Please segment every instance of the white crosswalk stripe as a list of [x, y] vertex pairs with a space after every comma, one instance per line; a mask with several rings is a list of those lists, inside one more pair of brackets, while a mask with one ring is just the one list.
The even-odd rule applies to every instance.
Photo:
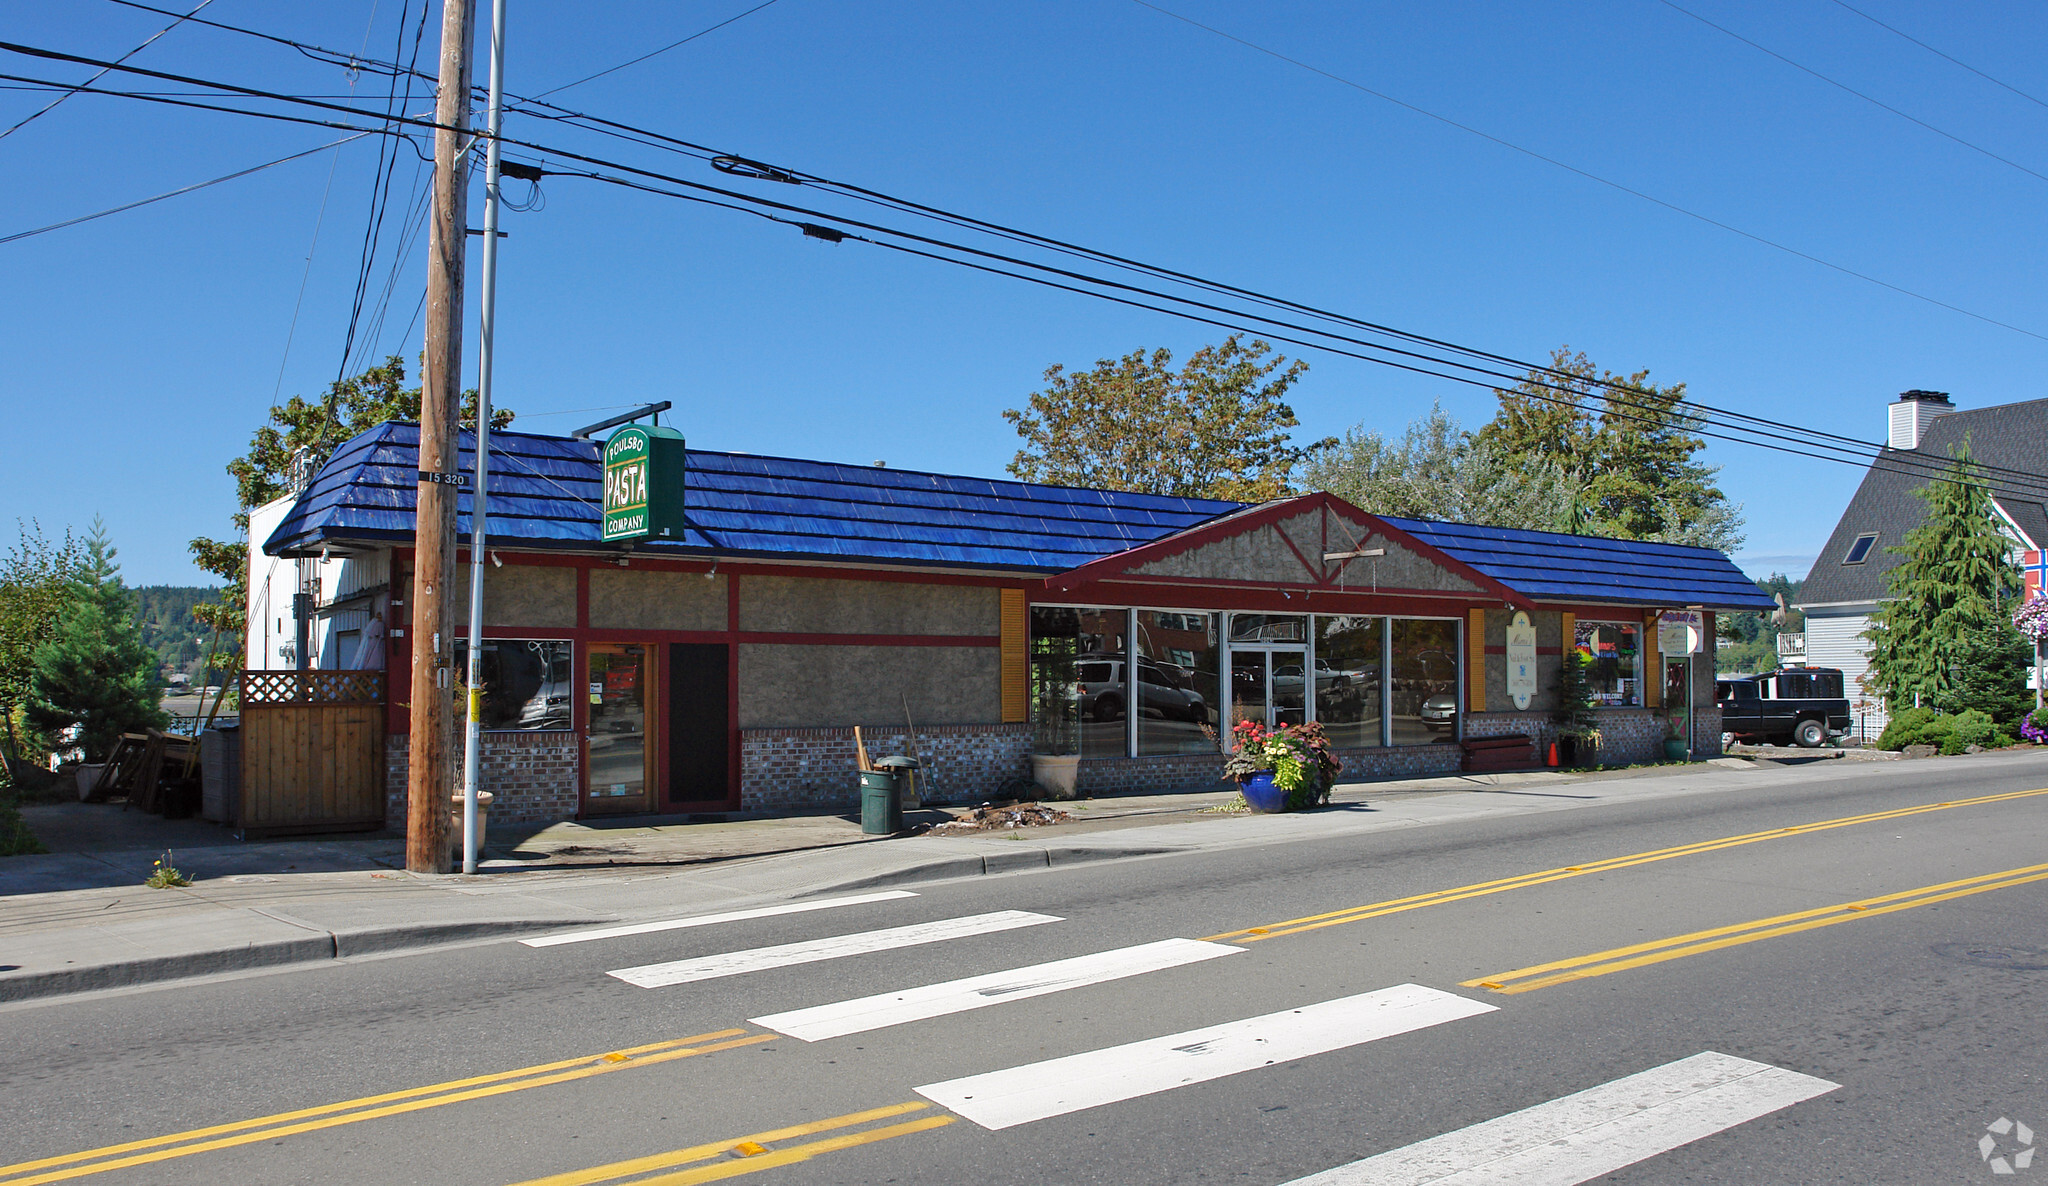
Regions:
[[943, 941], [1062, 921], [1056, 916], [1012, 910], [970, 916], [647, 965], [609, 971], [608, 975], [641, 987], [655, 988]]
[[754, 1018], [753, 1023], [805, 1041], [817, 1041], [1083, 987], [1243, 952], [1242, 948], [1188, 939], [1167, 940]]
[[1497, 1183], [1519, 1186], [1572, 1186], [1838, 1088], [1836, 1083], [1716, 1052], [1705, 1052], [1485, 1122], [1300, 1179], [1287, 1186], [1474, 1186]]
[[997, 1130], [1327, 1052], [1496, 1010], [1494, 1006], [1419, 985], [1407, 984], [1248, 1019], [915, 1088], [917, 1092], [986, 1128]]
[[536, 948], [706, 926], [762, 918], [810, 912], [917, 896], [913, 891], [890, 890], [833, 899], [825, 899], [676, 919], [629, 924], [559, 933], [519, 940], [523, 945]]

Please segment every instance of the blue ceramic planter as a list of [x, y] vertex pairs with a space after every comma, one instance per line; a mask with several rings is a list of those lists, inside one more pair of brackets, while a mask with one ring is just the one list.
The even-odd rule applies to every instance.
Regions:
[[1276, 813], [1286, 810], [1288, 794], [1275, 785], [1273, 771], [1262, 771], [1240, 780], [1241, 791], [1249, 808], [1256, 813]]

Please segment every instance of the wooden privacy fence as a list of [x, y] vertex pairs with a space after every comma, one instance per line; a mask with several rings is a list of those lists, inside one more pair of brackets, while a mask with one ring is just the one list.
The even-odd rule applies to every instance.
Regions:
[[384, 671], [245, 671], [240, 682], [241, 784], [233, 825], [245, 836], [378, 829], [384, 821], [384, 703], [386, 683]]

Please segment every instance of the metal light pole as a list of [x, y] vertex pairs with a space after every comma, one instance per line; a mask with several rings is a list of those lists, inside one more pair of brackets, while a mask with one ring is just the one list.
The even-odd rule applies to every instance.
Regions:
[[476, 873], [478, 788], [481, 740], [483, 584], [487, 541], [487, 486], [489, 439], [491, 425], [496, 263], [500, 206], [500, 141], [506, 0], [492, 0], [485, 183], [485, 204], [481, 272], [481, 317], [479, 347], [479, 399], [475, 438], [475, 479], [472, 497], [467, 674], [467, 716], [463, 773], [462, 873]]

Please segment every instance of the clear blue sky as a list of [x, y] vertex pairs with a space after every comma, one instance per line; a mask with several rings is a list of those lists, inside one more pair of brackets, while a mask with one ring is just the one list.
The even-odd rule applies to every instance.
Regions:
[[[1896, 391], [1946, 389], [1965, 408], [2038, 397], [2047, 341], [1970, 319], [1709, 227], [1122, 0], [1006, 5], [782, 1], [685, 46], [555, 97], [561, 103], [719, 147], [1523, 358], [1567, 343], [1617, 372], [1644, 368], [1712, 403], [1874, 439]], [[534, 431], [566, 431], [598, 415], [574, 410], [668, 399], [695, 446], [997, 476], [1017, 445], [1000, 412], [1024, 402], [1044, 370], [1162, 344], [1182, 355], [1222, 331], [850, 244], [828, 245], [758, 220], [569, 178], [548, 178], [544, 211], [505, 216], [498, 395]], [[1494, 135], [1887, 282], [2047, 335], [2042, 181], [1855, 98], [1653, 0], [1567, 5], [1169, 2], [1166, 7]], [[138, 210], [1, 246], [0, 510], [59, 530], [105, 516], [132, 583], [197, 581], [184, 541], [227, 532], [233, 487], [223, 472], [278, 394], [317, 396], [337, 374], [377, 151], [369, 140]], [[0, 141], [0, 236], [104, 208], [328, 142], [336, 132], [82, 96]], [[2048, 110], [1878, 28], [1830, 0], [1684, 0], [1697, 13], [1992, 153], [2048, 174]], [[592, 5], [512, 0], [507, 86], [530, 94], [614, 65], [740, 12], [756, 0]], [[1859, 479], [1848, 467], [1717, 443], [1706, 454], [1747, 514], [1746, 567], [1803, 573]], [[2036, 6], [1855, 0], [1858, 8], [2029, 94], [2048, 99], [2048, 21]], [[1363, 423], [1392, 433], [1437, 400], [1471, 426], [1492, 414], [1487, 392], [1315, 353], [1293, 401], [1310, 438]], [[348, 94], [347, 74], [263, 43], [185, 25], [140, 53], [132, 64], [308, 94]], [[399, 0], [308, 5], [216, 0], [204, 16], [338, 48], [393, 53]], [[167, 21], [99, 1], [11, 6], [1, 38], [111, 59]], [[703, 164], [515, 118], [507, 132], [715, 182]], [[422, 244], [408, 257], [374, 352], [417, 357]], [[82, 80], [82, 68], [1, 55], [4, 72]], [[43, 95], [0, 90], [0, 128], [46, 102]], [[416, 177], [409, 153], [397, 172], [395, 221]]]

